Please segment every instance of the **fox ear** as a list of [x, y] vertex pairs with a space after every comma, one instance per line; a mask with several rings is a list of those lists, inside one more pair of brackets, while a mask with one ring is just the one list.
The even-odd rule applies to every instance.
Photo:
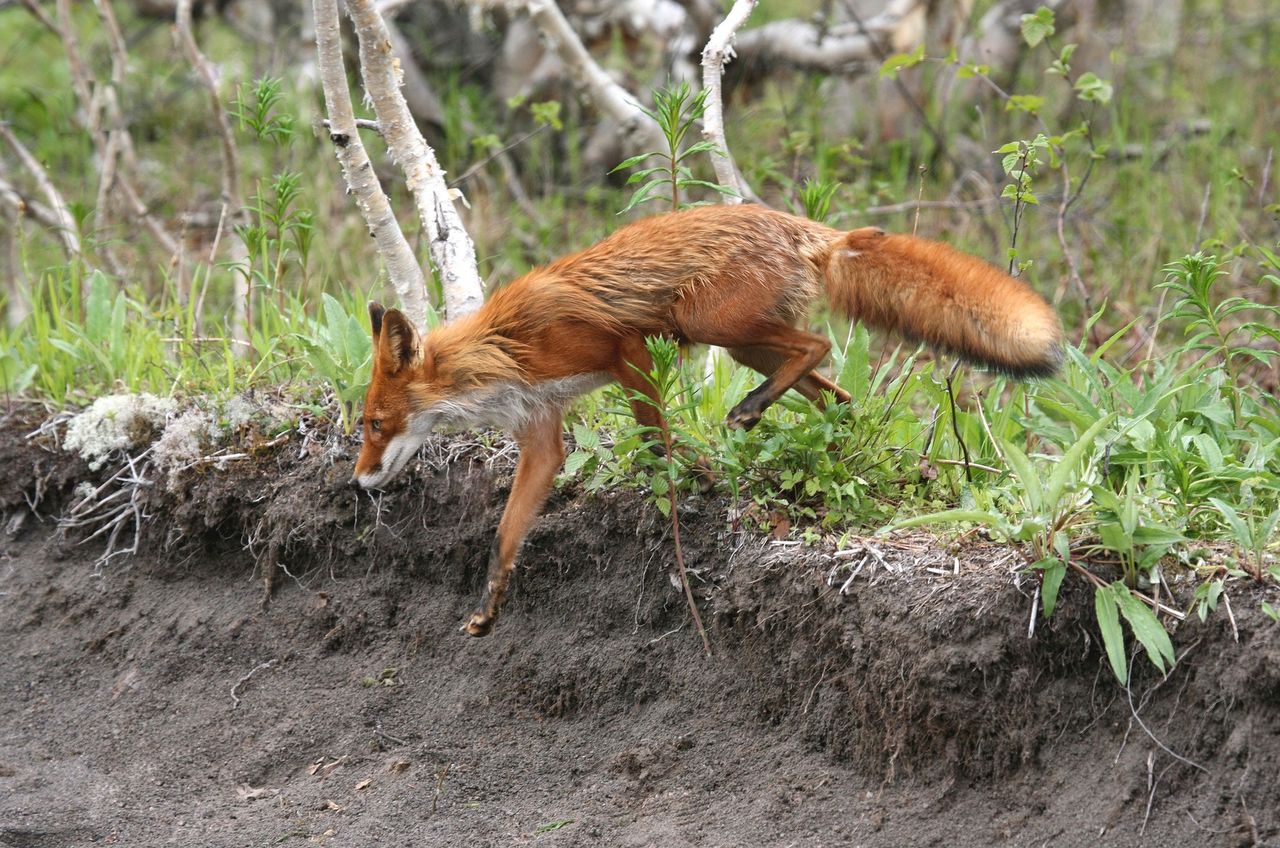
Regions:
[[386, 309], [380, 303], [371, 301], [368, 306], [372, 335], [375, 340], [378, 338], [381, 332], [383, 319]]
[[413, 324], [403, 313], [396, 309], [384, 310], [375, 324], [378, 329], [377, 336], [377, 365], [382, 373], [393, 376], [406, 367], [415, 367], [422, 362], [422, 347], [419, 335]]

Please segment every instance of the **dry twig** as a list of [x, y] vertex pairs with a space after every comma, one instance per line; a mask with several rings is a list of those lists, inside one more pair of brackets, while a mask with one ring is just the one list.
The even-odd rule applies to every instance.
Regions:
[[247, 247], [233, 223], [240, 219], [244, 204], [240, 195], [238, 155], [230, 123], [220, 95], [218, 75], [212, 64], [199, 48], [193, 35], [191, 21], [192, 0], [178, 0], [175, 20], [177, 37], [183, 51], [209, 94], [210, 106], [219, 130], [222, 165], [221, 189], [223, 209], [215, 239], [222, 239], [224, 232], [230, 246], [234, 298], [232, 336], [237, 341], [247, 341], [252, 321], [252, 309]]
[[81, 245], [78, 228], [64, 199], [49, 177], [47, 172], [38, 160], [14, 134], [7, 122], [0, 121], [0, 137], [3, 137], [23, 165], [31, 174], [40, 190], [44, 195], [56, 224], [55, 230], [61, 240], [68, 258], [77, 258], [81, 256]]
[[277, 662], [276, 658], [268, 661], [260, 663], [239, 679], [233, 686], [231, 690], [231, 696], [233, 700], [233, 709], [237, 709], [242, 700], [237, 693], [241, 686], [248, 682], [257, 672], [274, 667]]
[[571, 77], [587, 94], [598, 110], [618, 123], [622, 133], [627, 139], [627, 148], [638, 152], [663, 149], [665, 145], [664, 137], [656, 122], [641, 109], [636, 97], [615, 82], [590, 54], [553, 0], [525, 0], [524, 7], [539, 30], [549, 42]]

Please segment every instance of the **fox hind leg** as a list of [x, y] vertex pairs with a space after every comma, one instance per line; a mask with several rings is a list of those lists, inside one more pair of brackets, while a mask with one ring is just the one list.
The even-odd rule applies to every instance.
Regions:
[[[852, 398], [847, 392], [817, 371], [811, 371], [791, 387], [820, 409], [826, 408], [822, 393], [829, 392], [834, 396], [837, 403], [850, 403]], [[729, 348], [727, 352], [737, 362], [751, 368], [767, 378], [779, 370], [785, 360], [782, 355], [763, 347], [749, 346]]]
[[[750, 393], [728, 413], [726, 421], [729, 426], [749, 430], [758, 423], [764, 411], [775, 402], [790, 388], [795, 387], [804, 394], [821, 384], [812, 377], [814, 369], [829, 353], [831, 343], [824, 337], [802, 331], [784, 324], [775, 324], [752, 334], [751, 348], [763, 348], [765, 353], [771, 354], [780, 362], [766, 380]], [[732, 339], [725, 346], [732, 348], [742, 348], [741, 339]], [[714, 339], [706, 338], [698, 340], [716, 344], [725, 344]], [[804, 381], [803, 387], [797, 385]]]

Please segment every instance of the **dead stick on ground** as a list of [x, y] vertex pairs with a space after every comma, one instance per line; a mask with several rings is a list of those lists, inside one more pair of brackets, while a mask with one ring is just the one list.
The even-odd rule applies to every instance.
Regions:
[[442, 793], [444, 784], [451, 766], [451, 762], [445, 764], [441, 770], [437, 774], [437, 780], [434, 794], [432, 799], [431, 814], [436, 812], [438, 801]]
[[274, 667], [277, 662], [276, 658], [268, 661], [260, 663], [237, 681], [233, 686], [231, 690], [231, 696], [233, 699], [233, 709], [237, 708], [241, 702], [241, 698], [238, 697], [237, 692], [243, 684], [244, 684], [259, 671]]

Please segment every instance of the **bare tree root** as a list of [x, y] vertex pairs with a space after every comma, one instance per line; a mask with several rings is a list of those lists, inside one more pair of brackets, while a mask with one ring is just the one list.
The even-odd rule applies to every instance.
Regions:
[[[96, 488], [83, 495], [58, 521], [59, 530], [86, 529], [93, 531], [79, 543], [82, 544], [106, 536], [105, 548], [94, 563], [94, 576], [100, 576], [103, 569], [114, 557], [138, 554], [144, 521], [149, 517], [143, 507], [144, 492], [155, 484], [147, 478], [152, 466], [150, 459], [151, 447], [136, 456], [125, 456], [124, 464], [110, 477]], [[122, 546], [122, 535], [131, 525], [132, 539], [127, 547]]]

